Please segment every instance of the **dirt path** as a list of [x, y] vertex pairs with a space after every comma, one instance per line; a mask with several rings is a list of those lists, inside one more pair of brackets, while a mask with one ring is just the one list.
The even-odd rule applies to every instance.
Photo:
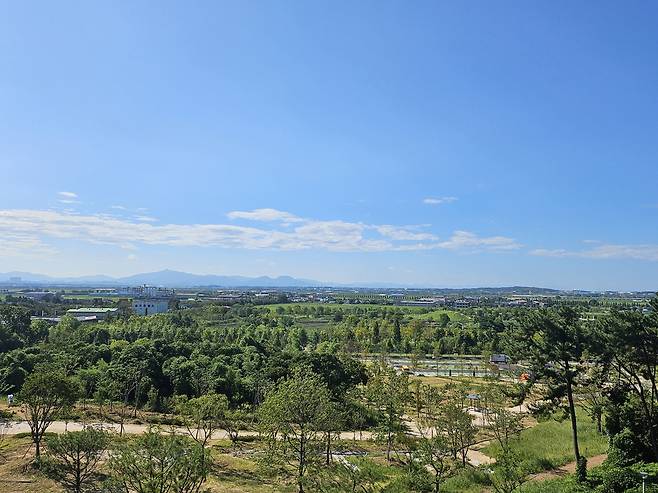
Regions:
[[470, 464], [474, 466], [486, 465], [495, 464], [495, 459], [477, 450], [470, 449], [467, 454], [467, 459]]
[[[55, 421], [47, 428], [46, 432], [57, 433], [63, 433], [67, 431], [78, 431], [82, 430], [85, 424], [78, 422], [71, 422]], [[29, 433], [30, 429], [28, 423], [24, 421], [20, 422], [16, 421], [9, 424], [12, 424], [3, 431], [7, 435], [15, 435], [23, 433]], [[372, 432], [366, 431], [354, 433], [350, 431], [340, 433], [340, 438], [344, 440], [368, 440], [372, 439]], [[124, 432], [127, 434], [140, 434], [146, 432], [149, 426], [144, 424], [124, 423]], [[108, 423], [90, 422], [86, 424], [97, 427], [101, 427], [106, 430], [116, 432], [120, 432], [120, 425], [116, 423]], [[229, 439], [228, 434], [222, 430], [213, 433], [213, 440], [224, 439]], [[239, 433], [240, 436], [258, 436], [257, 431], [244, 430]], [[176, 434], [188, 434], [187, 429], [183, 427], [174, 427]], [[172, 427], [162, 425], [161, 430], [171, 430]]]
[[[542, 472], [532, 476], [531, 481], [542, 481], [561, 478], [567, 475], [575, 473], [576, 469], [576, 461], [570, 462], [553, 470]], [[588, 469], [599, 466], [606, 460], [608, 454], [600, 454], [587, 459], [587, 463]]]
[[[560, 478], [575, 472], [577, 463], [573, 461], [553, 470], [538, 473], [531, 477], [531, 481], [542, 481]], [[494, 464], [496, 460], [477, 449], [469, 449], [467, 456], [468, 462], [474, 466]], [[62, 433], [66, 431], [80, 431], [85, 425], [79, 422], [71, 422], [55, 421], [48, 427], [47, 432]], [[14, 435], [31, 432], [26, 421], [12, 422], [10, 426], [1, 431], [8, 435]], [[340, 437], [344, 440], [370, 440], [374, 437], [371, 432], [365, 431], [360, 433], [346, 432], [341, 432]], [[124, 426], [124, 432], [128, 434], [139, 434], [144, 433], [150, 425], [127, 423]], [[601, 454], [588, 458], [588, 468], [599, 466], [606, 460], [608, 454]], [[119, 432], [121, 426], [116, 423], [105, 423], [91, 422], [87, 425], [100, 426], [107, 430]], [[228, 433], [219, 430], [213, 435], [213, 439], [229, 439]], [[240, 432], [240, 436], [257, 436], [258, 432], [245, 430]], [[175, 433], [186, 434], [187, 430], [182, 427], [174, 427]], [[483, 448], [488, 442], [479, 443], [477, 448]], [[171, 430], [167, 425], [161, 427], [166, 430]]]

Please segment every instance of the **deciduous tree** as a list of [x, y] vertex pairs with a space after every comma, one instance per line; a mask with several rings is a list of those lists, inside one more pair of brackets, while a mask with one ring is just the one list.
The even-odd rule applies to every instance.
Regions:
[[394, 369], [382, 364], [376, 367], [368, 382], [365, 395], [378, 415], [377, 438], [386, 443], [387, 455], [387, 460], [391, 461], [391, 453], [396, 437], [404, 431], [403, 415], [410, 396], [408, 378], [406, 374], [398, 374]]
[[74, 404], [77, 399], [79, 391], [77, 383], [72, 379], [66, 376], [58, 369], [41, 368], [28, 376], [19, 394], [19, 398], [24, 407], [25, 418], [28, 423], [32, 440], [35, 446], [35, 453], [37, 462], [40, 458], [41, 444], [45, 431], [59, 413], [65, 408]]
[[330, 393], [324, 381], [317, 375], [300, 367], [289, 379], [281, 382], [268, 396], [259, 410], [261, 429], [269, 443], [267, 459], [289, 467], [294, 467], [298, 491], [303, 493], [307, 473], [312, 462], [318, 458], [322, 445], [320, 437], [329, 420], [333, 419]]

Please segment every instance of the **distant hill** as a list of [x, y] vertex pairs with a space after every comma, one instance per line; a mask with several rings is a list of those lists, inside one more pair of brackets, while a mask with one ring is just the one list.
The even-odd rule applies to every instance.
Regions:
[[139, 274], [117, 279], [114, 281], [127, 285], [139, 285], [144, 284], [177, 287], [204, 286], [221, 286], [234, 287], [238, 286], [253, 287], [290, 287], [321, 286], [322, 282], [304, 279], [299, 279], [288, 276], [281, 276], [273, 278], [266, 276], [255, 277], [233, 276], [209, 275], [200, 275], [170, 270], [164, 270], [156, 272]]
[[146, 284], [155, 286], [178, 287], [216, 286], [221, 287], [296, 287], [319, 286], [324, 284], [320, 282], [306, 279], [300, 279], [288, 276], [270, 277], [266, 276], [256, 277], [209, 275], [200, 275], [170, 270], [163, 270], [157, 272], [145, 273], [116, 278], [105, 275], [73, 277], [55, 277], [25, 272], [15, 272], [0, 273], [0, 283], [8, 283], [11, 278], [20, 278], [22, 283], [75, 285], [82, 286], [94, 285], [121, 286], [129, 286]]
[[166, 269], [161, 271], [137, 274], [125, 277], [112, 277], [104, 275], [98, 275], [74, 277], [57, 277], [18, 271], [0, 273], [0, 285], [17, 285], [15, 281], [9, 282], [10, 278], [21, 278], [20, 284], [39, 286], [109, 287], [147, 285], [177, 288], [200, 287], [235, 288], [284, 288], [329, 287], [380, 292], [392, 291], [413, 294], [429, 293], [442, 295], [479, 296], [542, 295], [555, 295], [563, 293], [578, 294], [588, 294], [590, 291], [572, 291], [538, 287], [518, 286], [450, 288], [377, 282], [373, 283], [363, 282], [347, 284], [330, 283], [288, 276], [271, 277], [265, 276], [256, 277], [211, 275], [201, 275]]

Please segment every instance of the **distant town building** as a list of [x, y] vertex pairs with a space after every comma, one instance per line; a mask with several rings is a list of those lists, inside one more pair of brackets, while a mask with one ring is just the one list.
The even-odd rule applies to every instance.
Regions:
[[[42, 317], [32, 316], [30, 320], [37, 321], [43, 321], [53, 325], [60, 323], [63, 317], [59, 316], [49, 317]], [[90, 316], [77, 316], [73, 317], [79, 322], [84, 323], [89, 323], [98, 322], [99, 318], [94, 315]]]
[[446, 302], [445, 298], [431, 297], [425, 297], [421, 298], [412, 300], [404, 300], [400, 301], [400, 304], [406, 306], [419, 306], [432, 307], [437, 306], [444, 305]]
[[116, 289], [112, 288], [98, 288], [91, 291], [89, 292], [95, 295], [108, 296], [116, 296], [118, 293]]
[[135, 298], [132, 303], [132, 310], [138, 315], [144, 316], [167, 312], [169, 308], [169, 301], [165, 299], [143, 298]]
[[505, 364], [509, 363], [510, 359], [508, 355], [504, 354], [492, 354], [490, 357], [489, 362], [492, 364]]
[[19, 293], [23, 296], [30, 299], [38, 301], [38, 300], [42, 300], [49, 296], [53, 296], [55, 293], [48, 291], [31, 291], [33, 292], [29, 292]]
[[99, 320], [104, 320], [108, 318], [119, 314], [118, 308], [87, 307], [83, 307], [81, 308], [71, 309], [67, 310], [67, 314], [74, 317], [95, 317]]
[[462, 298], [454, 300], [453, 305], [454, 307], [459, 308], [466, 308], [477, 304], [477, 299], [471, 298]]
[[212, 301], [218, 301], [224, 303], [236, 303], [245, 299], [245, 297], [243, 294], [235, 293], [220, 293], [215, 296], [205, 298]]
[[116, 292], [122, 296], [126, 296], [134, 298], [169, 298], [174, 296], [175, 292], [173, 289], [144, 285], [142, 286], [121, 288]]

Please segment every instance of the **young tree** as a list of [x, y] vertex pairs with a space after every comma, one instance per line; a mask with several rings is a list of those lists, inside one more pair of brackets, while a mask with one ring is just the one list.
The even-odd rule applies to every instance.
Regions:
[[[224, 418], [228, 410], [228, 400], [225, 395], [217, 394], [207, 394], [207, 395], [184, 401], [178, 405], [179, 412], [185, 419], [185, 424], [189, 434], [199, 445], [202, 458], [202, 463], [206, 465], [206, 448], [209, 441], [214, 433], [220, 425], [220, 421]], [[205, 479], [208, 471], [204, 470], [203, 473]]]
[[530, 470], [528, 465], [521, 457], [510, 450], [506, 450], [498, 460], [489, 475], [493, 488], [496, 493], [512, 493], [520, 488], [522, 484], [527, 481]]
[[219, 424], [219, 428], [226, 432], [231, 442], [233, 449], [238, 445], [239, 434], [241, 430], [248, 429], [253, 423], [253, 416], [247, 407], [243, 406], [235, 409], [228, 409], [220, 419], [218, 423]]
[[79, 391], [77, 383], [57, 369], [41, 368], [28, 376], [19, 394], [19, 398], [24, 407], [25, 418], [30, 428], [31, 437], [35, 447], [36, 461], [40, 460], [41, 443], [45, 431], [59, 413], [65, 408], [73, 405], [77, 398]]
[[198, 444], [188, 437], [161, 433], [158, 428], [150, 428], [147, 432], [123, 443], [119, 443], [110, 455], [110, 466], [114, 479], [122, 485], [123, 492], [132, 493], [160, 493], [164, 492], [187, 493], [198, 493], [203, 485], [209, 465], [209, 458], [202, 453]]
[[331, 401], [329, 411], [330, 419], [325, 420], [322, 424], [320, 428], [323, 434], [323, 438], [325, 451], [325, 464], [329, 466], [332, 459], [332, 444], [333, 440], [340, 437], [340, 433], [345, 427], [345, 417], [336, 403], [332, 402]]
[[[458, 423], [451, 422], [462, 404], [459, 396], [464, 393], [458, 388], [452, 385], [441, 388], [425, 385], [416, 387], [416, 402], [420, 402], [417, 422], [420, 438], [412, 443], [411, 460], [422, 466], [432, 474], [433, 490], [438, 493], [444, 481], [456, 471], [460, 465], [457, 459], [463, 438], [457, 435]], [[474, 429], [468, 415], [469, 420], [463, 420], [462, 426]]]
[[471, 415], [460, 406], [453, 402], [448, 401], [443, 404], [441, 411], [440, 419], [441, 433], [446, 437], [453, 459], [461, 458], [462, 466], [467, 464], [467, 455], [471, 446], [475, 444], [475, 440], [477, 433], [477, 428], [473, 423]]
[[294, 467], [299, 493], [303, 493], [307, 473], [312, 462], [319, 457], [322, 444], [319, 438], [322, 430], [326, 427], [326, 423], [333, 418], [331, 414], [332, 408], [329, 389], [318, 375], [299, 367], [289, 379], [281, 382], [268, 396], [259, 410], [261, 429], [268, 440], [268, 454], [266, 458], [282, 465]]
[[592, 420], [596, 423], [598, 432], [603, 434], [603, 426], [602, 424], [604, 411], [608, 402], [608, 397], [607, 392], [609, 389], [608, 382], [610, 377], [607, 365], [598, 364], [590, 369], [586, 374], [581, 385], [578, 389], [581, 399], [581, 404], [584, 409]]
[[500, 405], [496, 405], [488, 410], [488, 429], [501, 448], [504, 454], [509, 452], [512, 440], [517, 437], [523, 429], [522, 418], [524, 417], [520, 414], [511, 412]]
[[441, 487], [446, 478], [450, 476], [456, 468], [457, 464], [453, 456], [453, 452], [449, 443], [445, 436], [438, 434], [431, 436], [422, 435], [417, 444], [417, 448], [412, 458], [430, 470], [433, 476], [434, 493], [440, 493]]
[[368, 382], [366, 389], [366, 397], [379, 415], [377, 434], [378, 439], [386, 443], [387, 451], [387, 460], [391, 461], [391, 453], [395, 439], [399, 434], [404, 432], [403, 417], [406, 405], [409, 400], [409, 386], [407, 374], [399, 374], [392, 368], [380, 364], [375, 370]]
[[228, 399], [224, 395], [212, 393], [181, 402], [177, 407], [180, 414], [184, 417], [186, 426], [189, 434], [193, 439], [205, 447], [212, 436], [219, 427], [219, 422], [225, 415], [228, 410]]
[[93, 477], [97, 472], [99, 463], [109, 443], [109, 437], [107, 433], [91, 427], [87, 427], [81, 431], [71, 432], [53, 436], [45, 440], [48, 446], [49, 456], [54, 462], [52, 470], [59, 481], [66, 489], [75, 493], [81, 493], [86, 487], [92, 483]]

